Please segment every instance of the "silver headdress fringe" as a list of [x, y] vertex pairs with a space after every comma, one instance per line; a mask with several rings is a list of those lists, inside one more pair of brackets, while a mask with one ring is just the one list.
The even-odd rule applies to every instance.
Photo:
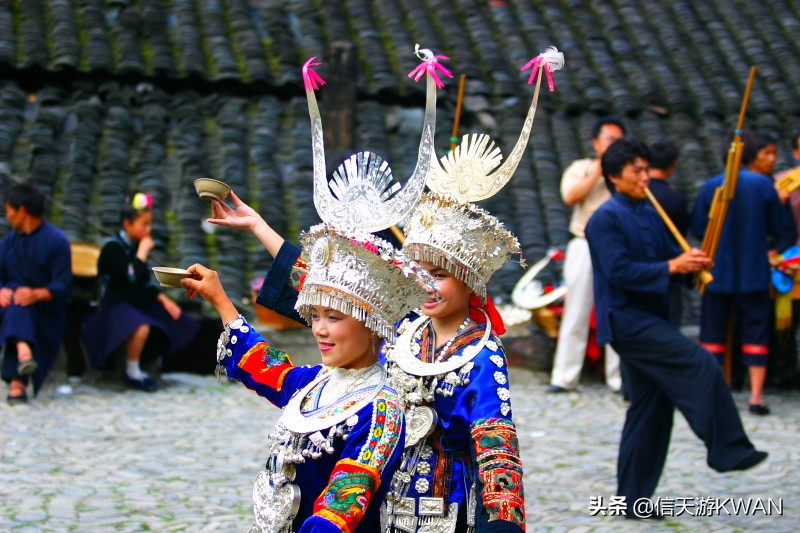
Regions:
[[303, 254], [309, 261], [309, 271], [299, 295], [295, 307], [310, 325], [311, 306], [318, 305], [334, 309], [365, 323], [367, 327], [386, 339], [394, 340], [396, 324], [412, 309], [420, 306], [428, 297], [427, 287], [435, 291], [434, 279], [415, 262], [408, 259], [402, 251], [397, 250], [387, 241], [366, 233], [356, 236], [343, 234], [325, 223], [310, 228], [303, 236]]
[[[420, 201], [417, 208], [407, 220], [404, 229], [406, 236], [403, 251], [415, 260], [430, 262], [447, 270], [474, 290], [477, 295], [485, 300], [487, 283], [495, 271], [502, 267], [513, 255], [522, 254], [518, 240], [498, 219], [476, 205], [433, 193], [426, 193]], [[524, 258], [519, 260], [524, 266]]]

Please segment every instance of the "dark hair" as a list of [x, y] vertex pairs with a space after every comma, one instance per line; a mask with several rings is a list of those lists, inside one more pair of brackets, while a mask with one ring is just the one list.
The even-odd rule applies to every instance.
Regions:
[[35, 186], [31, 184], [16, 184], [9, 187], [5, 192], [4, 196], [5, 200], [12, 208], [17, 209], [24, 207], [29, 214], [35, 217], [43, 217], [45, 206], [45, 195]]
[[638, 158], [649, 161], [651, 156], [650, 151], [644, 143], [632, 137], [623, 137], [610, 145], [603, 154], [601, 161], [603, 176], [607, 187], [612, 193], [616, 191], [610, 177], [619, 177], [622, 173], [623, 169], [627, 164], [632, 163]]
[[[757, 132], [743, 131], [741, 135], [741, 140], [743, 144], [741, 164], [744, 166], [748, 166], [756, 160], [759, 151], [765, 147], [771, 145], [778, 145], [778, 140], [777, 136], [771, 133], [761, 131]], [[726, 164], [728, 151], [734, 135], [730, 134], [727, 138], [726, 146], [723, 146], [722, 159], [723, 164]]]
[[598, 137], [603, 126], [608, 125], [614, 125], [618, 127], [622, 130], [624, 136], [626, 134], [626, 129], [622, 120], [614, 116], [603, 116], [596, 120], [592, 128], [592, 138], [595, 139]]
[[137, 208], [133, 206], [133, 200], [137, 193], [143, 192], [138, 190], [130, 193], [125, 197], [124, 203], [120, 213], [120, 224], [127, 222], [131, 223], [138, 219], [141, 214], [151, 210], [148, 208]]
[[649, 162], [651, 168], [662, 170], [667, 170], [673, 166], [678, 159], [679, 154], [679, 150], [676, 144], [666, 139], [662, 139], [649, 145], [649, 148], [651, 156]]
[[794, 150], [800, 149], [800, 129], [796, 130], [795, 130], [791, 137], [791, 149]]

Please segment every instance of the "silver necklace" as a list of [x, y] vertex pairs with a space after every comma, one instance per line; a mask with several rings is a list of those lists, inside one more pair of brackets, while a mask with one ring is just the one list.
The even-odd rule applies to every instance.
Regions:
[[415, 339], [421, 328], [426, 327], [431, 318], [425, 316], [421, 317], [403, 329], [393, 348], [394, 362], [405, 372], [414, 376], [422, 377], [431, 376], [440, 376], [457, 369], [468, 363], [478, 355], [488, 341], [491, 333], [491, 322], [487, 313], [483, 311], [486, 321], [484, 334], [477, 344], [468, 346], [458, 355], [441, 362], [425, 363], [416, 356], [419, 352], [419, 345]]
[[323, 409], [318, 413], [307, 415], [301, 412], [301, 406], [304, 399], [318, 384], [331, 378], [332, 371], [322, 372], [311, 382], [293, 396], [286, 406], [280, 420], [286, 429], [294, 433], [308, 434], [328, 428], [344, 421], [374, 400], [377, 395], [383, 388], [386, 382], [386, 372], [377, 362], [370, 370], [370, 377], [378, 376], [380, 380], [372, 389], [372, 390], [354, 404], [337, 411], [336, 407], [338, 402], [333, 402], [327, 409]]

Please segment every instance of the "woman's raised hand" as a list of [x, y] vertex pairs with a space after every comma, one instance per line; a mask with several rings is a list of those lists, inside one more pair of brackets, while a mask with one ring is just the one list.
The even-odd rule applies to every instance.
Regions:
[[204, 297], [209, 303], [213, 305], [221, 317], [224, 325], [237, 318], [239, 314], [235, 307], [225, 292], [220, 280], [217, 272], [206, 267], [200, 264], [194, 264], [187, 269], [191, 277], [182, 279], [181, 284], [187, 289], [185, 295], [190, 298], [195, 298], [198, 294]]
[[212, 211], [212, 218], [209, 218], [207, 222], [240, 230], [253, 231], [257, 224], [264, 221], [257, 212], [245, 203], [232, 191], [230, 197], [235, 207], [235, 210], [223, 202], [213, 199], [211, 203]]

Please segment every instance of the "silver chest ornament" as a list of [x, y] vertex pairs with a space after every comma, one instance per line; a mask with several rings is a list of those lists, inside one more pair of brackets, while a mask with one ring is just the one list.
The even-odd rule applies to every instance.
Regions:
[[359, 418], [356, 413], [372, 402], [386, 383], [386, 375], [381, 368], [379, 384], [370, 384], [373, 388], [353, 405], [336, 411], [339, 402], [335, 402], [315, 415], [307, 416], [300, 411], [302, 403], [312, 390], [330, 377], [330, 372], [321, 372], [319, 376], [293, 396], [267, 439], [269, 454], [264, 470], [258, 473], [253, 486], [254, 516], [255, 521], [250, 533], [292, 533], [292, 523], [298, 512], [302, 494], [299, 486], [293, 483], [296, 475], [296, 465], [321, 457], [324, 453], [333, 454], [335, 450], [333, 444], [336, 438], [347, 439], [353, 427], [357, 425]]

